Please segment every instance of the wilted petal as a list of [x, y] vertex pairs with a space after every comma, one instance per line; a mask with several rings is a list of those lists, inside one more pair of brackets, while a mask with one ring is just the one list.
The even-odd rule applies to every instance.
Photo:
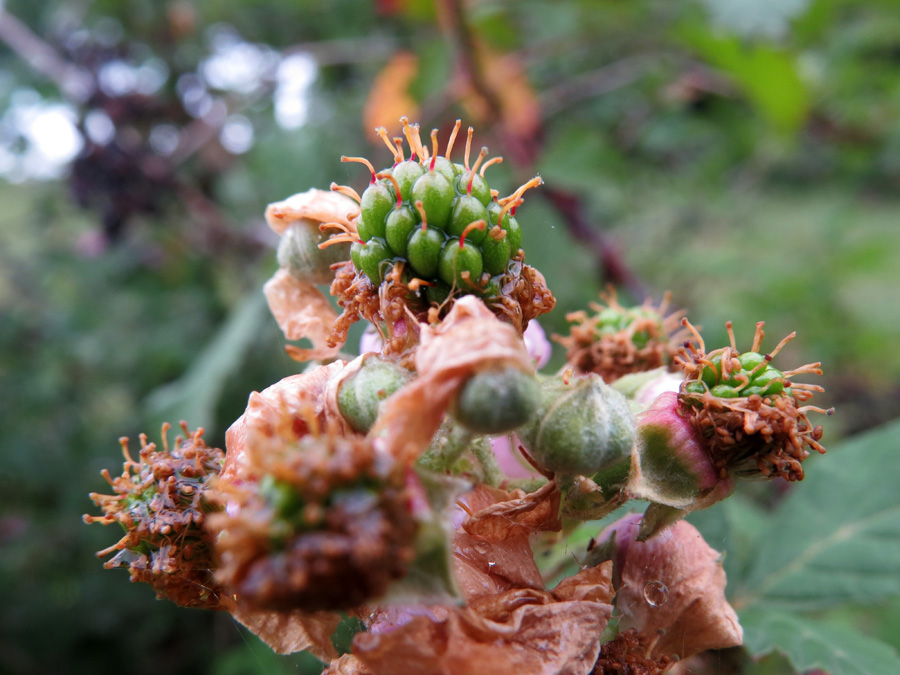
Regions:
[[313, 349], [303, 349], [288, 345], [287, 350], [291, 357], [298, 361], [331, 359], [339, 352], [340, 345], [331, 346], [326, 342], [338, 316], [327, 299], [315, 285], [295, 279], [286, 269], [280, 268], [264, 286], [263, 290], [270, 309], [287, 340], [309, 339], [313, 345]]
[[719, 553], [708, 546], [696, 528], [684, 521], [678, 522], [646, 542], [636, 541], [641, 514], [631, 514], [610, 526], [601, 535], [596, 550], [603, 550], [605, 544], [615, 538], [611, 553], [615, 564], [616, 608], [621, 615], [620, 626], [622, 630], [634, 627], [644, 635], [662, 634], [651, 651], [656, 655], [677, 655], [683, 659], [704, 650], [741, 645], [743, 633], [736, 614], [725, 598], [726, 579]]
[[472, 673], [490, 673], [494, 675], [585, 675], [591, 671], [600, 649], [600, 637], [610, 618], [612, 606], [599, 602], [574, 600], [557, 602], [552, 594], [532, 589], [516, 589], [497, 595], [484, 597], [474, 601], [467, 608], [452, 610], [445, 620], [419, 616], [393, 631], [382, 634], [359, 634], [354, 641], [354, 653], [376, 675], [422, 675], [427, 672], [445, 675], [468, 675]]
[[299, 611], [289, 612], [279, 612], [257, 611], [236, 606], [229, 609], [234, 618], [256, 635], [274, 651], [279, 654], [288, 654], [306, 650], [321, 660], [326, 661], [337, 657], [337, 653], [331, 641], [331, 636], [342, 618], [339, 613], [331, 612], [304, 613]]
[[382, 449], [403, 461], [414, 461], [434, 436], [453, 397], [469, 377], [480, 369], [513, 366], [525, 372], [533, 372], [532, 361], [517, 331], [511, 326], [502, 322], [475, 296], [464, 296], [456, 301], [445, 319], [436, 326], [421, 325], [421, 342], [416, 352], [415, 361], [418, 377], [382, 406], [378, 420], [370, 433]]
[[304, 219], [317, 223], [337, 222], [348, 226], [360, 213], [359, 204], [337, 192], [312, 189], [305, 192], [296, 194], [280, 202], [269, 204], [265, 213], [266, 222], [277, 234], [283, 234], [287, 227], [298, 220]]

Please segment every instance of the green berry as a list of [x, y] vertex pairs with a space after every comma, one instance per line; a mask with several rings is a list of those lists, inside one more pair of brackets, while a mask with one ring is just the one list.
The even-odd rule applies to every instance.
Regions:
[[[458, 238], [451, 238], [446, 241], [440, 254], [439, 273], [442, 280], [449, 284], [465, 291], [470, 290], [473, 285], [477, 285], [479, 279], [483, 271], [483, 261], [481, 253], [478, 248], [466, 240], [461, 246]], [[468, 271], [468, 284], [462, 275]]]
[[533, 376], [514, 368], [507, 367], [503, 369], [483, 371], [475, 374], [464, 384], [457, 396], [452, 409], [453, 416], [466, 428], [477, 433], [486, 434], [496, 434], [511, 431], [525, 424], [535, 412], [540, 402], [540, 391], [536, 380]]
[[419, 221], [415, 212], [408, 205], [391, 211], [387, 218], [385, 226], [385, 238], [395, 255], [406, 257], [409, 239], [414, 230], [419, 226]]
[[438, 280], [435, 281], [433, 286], [425, 287], [425, 292], [428, 302], [432, 304], [441, 305], [446, 300], [450, 293], [450, 286], [442, 281]]
[[448, 180], [441, 174], [437, 172], [428, 172], [417, 179], [412, 188], [410, 200], [414, 203], [421, 201], [427, 223], [431, 227], [446, 229], [455, 196], [452, 186]]
[[[472, 196], [462, 195], [455, 200], [452, 210], [447, 232], [451, 236], [459, 237], [469, 224], [482, 220], [488, 223], [488, 215], [486, 210], [479, 200]], [[487, 227], [481, 230], [473, 229], [466, 236], [466, 241], [470, 241], [474, 244], [479, 244], [485, 239]]]
[[501, 274], [506, 271], [510, 258], [510, 248], [508, 235], [499, 240], [497, 240], [489, 236], [484, 239], [481, 246], [484, 265], [485, 270], [493, 276]]
[[[452, 186], [458, 173], [456, 165], [445, 157], [439, 156], [435, 158], [434, 171], [444, 176]], [[426, 164], [430, 167], [430, 159]]]
[[381, 284], [387, 271], [388, 264], [394, 256], [391, 250], [383, 239], [375, 237], [369, 240], [359, 253], [360, 268], [369, 279], [373, 285], [377, 286]]
[[[762, 372], [756, 375], [751, 383], [752, 385], [761, 387], [767, 389], [774, 384], [780, 384], [782, 388], [777, 391], [783, 390], [784, 375], [783, 372], [768, 365]], [[770, 393], [778, 393], [774, 391]]]
[[[385, 219], [393, 208], [396, 202], [396, 196], [390, 186], [379, 181], [369, 185], [361, 196], [361, 213], [360, 220], [363, 220], [372, 236], [383, 237]], [[361, 233], [361, 237], [366, 241], [368, 240]]]
[[701, 394], [706, 393], [707, 389], [701, 381], [694, 380], [686, 383], [685, 386], [685, 392], [692, 394]]
[[[486, 208], [492, 201], [492, 197], [490, 193], [490, 187], [485, 179], [476, 173], [472, 179], [472, 185], [471, 196], [476, 198]], [[469, 177], [473, 175], [468, 171], [463, 171], [456, 180], [456, 190], [463, 195], [469, 195], [468, 186]]]
[[759, 366], [762, 363], [766, 361], [765, 356], [762, 354], [755, 352], [746, 352], [741, 354], [739, 358], [742, 368], [749, 373]]
[[[521, 229], [516, 218], [512, 216], [507, 212], [503, 219], [503, 223], [500, 227], [508, 232], [507, 237], [509, 240], [511, 255], [515, 255], [521, 247], [522, 241], [522, 236]], [[499, 224], [499, 218], [502, 208], [497, 202], [493, 202], [487, 207], [491, 218], [491, 223], [495, 225]]]
[[413, 184], [420, 177], [425, 173], [425, 169], [417, 162], [413, 160], [407, 160], [400, 163], [393, 169], [392, 174], [399, 186], [402, 200], [409, 201]]
[[351, 245], [350, 252], [351, 261], [357, 270], [362, 270], [361, 253], [367, 244], [356, 241]]
[[720, 384], [712, 387], [709, 391], [715, 396], [721, 398], [737, 398], [741, 395], [735, 387], [724, 384]]
[[439, 230], [429, 227], [425, 229], [418, 227], [409, 238], [407, 249], [407, 258], [417, 275], [425, 279], [432, 279], [438, 274], [441, 249], [446, 237]]

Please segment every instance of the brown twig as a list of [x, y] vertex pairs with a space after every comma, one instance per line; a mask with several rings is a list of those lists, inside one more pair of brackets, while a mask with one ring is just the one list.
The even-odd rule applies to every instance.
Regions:
[[67, 61], [58, 54], [56, 50], [30, 30], [24, 23], [0, 6], [0, 39], [35, 70], [52, 81], [69, 97], [79, 102], [85, 101], [94, 90], [95, 86], [93, 79], [88, 73]]
[[[540, 152], [542, 134], [538, 133], [526, 138], [513, 132], [504, 125], [500, 100], [484, 77], [477, 44], [466, 21], [463, 0], [443, 0], [440, 4], [443, 19], [456, 46], [459, 68], [473, 90], [486, 102], [489, 113], [488, 123], [495, 127], [510, 155], [526, 171], [533, 172], [533, 165]], [[645, 288], [615, 245], [590, 218], [583, 200], [578, 195], [562, 190], [545, 187], [539, 192], [562, 216], [572, 236], [589, 246], [601, 267], [599, 274], [602, 282], [624, 286], [636, 299], [646, 297]], [[566, 84], [556, 90], [555, 95], [563, 99], [567, 97], [596, 95], [625, 84], [636, 76], [640, 66], [644, 65], [645, 59], [641, 58], [637, 63], [624, 61], [612, 65], [604, 72], [590, 74], [593, 84], [581, 80]], [[541, 105], [545, 118], [556, 111], [544, 98]], [[589, 90], [582, 93], [579, 87]]]

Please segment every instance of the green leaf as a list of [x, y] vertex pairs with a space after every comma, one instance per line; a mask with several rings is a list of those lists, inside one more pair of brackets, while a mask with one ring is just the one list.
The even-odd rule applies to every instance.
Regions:
[[776, 612], [757, 610], [748, 610], [739, 614], [744, 631], [744, 646], [754, 656], [762, 656], [777, 650], [789, 659], [799, 673], [819, 668], [833, 675], [867, 675], [900, 673], [900, 657], [894, 649], [880, 641], [866, 636], [849, 627], [804, 617], [788, 612]]
[[894, 422], [875, 431], [857, 437], [818, 460], [807, 463], [807, 477], [778, 508], [756, 542], [754, 554], [738, 583], [733, 603], [739, 611], [751, 606], [787, 607], [802, 609], [820, 609], [848, 602], [875, 603], [900, 595], [900, 493], [892, 477], [900, 475], [900, 422]]
[[203, 351], [186, 374], [177, 380], [155, 390], [147, 397], [147, 408], [154, 419], [173, 422], [183, 419], [188, 421], [192, 427], [202, 426], [209, 428], [215, 423], [215, 408], [226, 381], [243, 363], [245, 353], [256, 338], [260, 328], [266, 317], [266, 304], [261, 293], [255, 292], [248, 295], [232, 312], [213, 340]]
[[750, 44], [736, 37], [710, 33], [696, 26], [682, 30], [683, 36], [689, 44], [713, 65], [727, 73], [744, 92], [749, 100], [772, 126], [781, 131], [791, 133], [797, 130], [806, 118], [809, 106], [809, 98], [806, 88], [799, 75], [794, 55], [786, 50], [762, 43]]

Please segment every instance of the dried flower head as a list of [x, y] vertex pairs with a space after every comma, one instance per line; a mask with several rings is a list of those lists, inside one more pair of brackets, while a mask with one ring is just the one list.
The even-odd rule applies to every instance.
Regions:
[[569, 336], [554, 336], [555, 340], [566, 348], [568, 364], [580, 373], [596, 373], [606, 381], [611, 382], [629, 373], [641, 372], [669, 365], [683, 337], [679, 322], [683, 312], [679, 311], [667, 314], [671, 297], [668, 292], [658, 306], [649, 301], [638, 307], [624, 307], [619, 304], [614, 289], [610, 288], [601, 296], [605, 303], [591, 303], [590, 307], [595, 313], [590, 315], [584, 311], [570, 313], [565, 317], [572, 324]]
[[84, 522], [107, 524], [118, 522], [125, 530], [125, 534], [116, 544], [97, 553], [101, 558], [115, 552], [114, 556], [103, 564], [105, 568], [129, 567], [132, 582], [150, 583], [160, 598], [166, 598], [182, 606], [220, 610], [220, 588], [213, 579], [214, 560], [211, 537], [203, 527], [207, 516], [218, 508], [209, 498], [209, 481], [221, 471], [224, 456], [221, 450], [207, 446], [202, 437], [204, 432], [201, 427], [192, 433], [182, 421], [183, 436], [179, 435], [171, 448], [167, 436], [169, 425], [163, 424], [161, 450], [141, 433], [141, 447], [137, 461], [130, 455], [127, 438], [119, 439], [125, 459], [122, 475], [113, 479], [106, 469], [102, 473], [113, 489], [114, 495], [92, 493], [90, 497], [104, 512], [103, 516], [84, 515]]
[[[219, 533], [215, 544], [222, 563], [216, 577], [234, 593], [241, 606], [279, 611], [345, 609], [381, 595], [392, 580], [402, 577], [414, 555], [413, 543], [417, 525], [410, 510], [404, 475], [388, 458], [378, 454], [369, 440], [338, 428], [337, 421], [321, 425], [321, 410], [327, 391], [321, 380], [312, 373], [303, 376], [310, 388], [270, 392], [265, 401], [257, 394], [244, 418], [241, 437], [243, 464], [216, 485], [220, 499], [228, 508], [210, 521], [210, 528]], [[252, 408], [261, 407], [266, 414], [256, 414]]]
[[698, 439], [705, 448], [717, 469], [741, 477], [761, 476], [768, 478], [779, 476], [790, 481], [802, 480], [804, 474], [801, 463], [809, 454], [809, 448], [824, 453], [821, 443], [822, 426], [812, 426], [807, 417], [809, 411], [832, 415], [833, 411], [805, 404], [816, 392], [824, 391], [821, 386], [798, 383], [794, 378], [802, 374], [821, 374], [821, 363], [812, 363], [790, 370], [777, 370], [771, 362], [796, 333], [789, 334], [769, 353], [760, 352], [764, 336], [764, 322], [757, 323], [751, 350], [742, 353], [737, 349], [731, 322], [726, 324], [730, 340], [729, 346], [707, 352], [702, 337], [685, 318], [682, 324], [693, 333], [694, 341], [685, 342], [676, 360], [685, 372], [685, 380], [680, 387], [679, 401], [683, 414], [689, 417]]

